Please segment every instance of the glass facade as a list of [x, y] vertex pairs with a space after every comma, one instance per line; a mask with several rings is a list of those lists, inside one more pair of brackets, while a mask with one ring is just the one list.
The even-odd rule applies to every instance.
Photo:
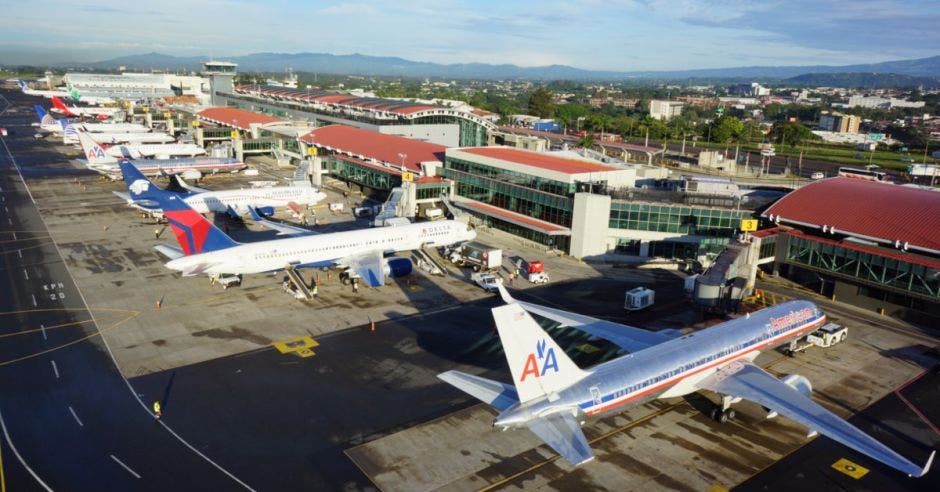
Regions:
[[418, 183], [416, 186], [416, 200], [431, 199], [436, 199], [443, 195], [448, 195], [450, 190], [450, 185], [446, 182], [440, 183]]
[[785, 262], [810, 267], [832, 274], [836, 274], [931, 298], [940, 298], [940, 269], [912, 263], [903, 260], [838, 246], [833, 244], [815, 241], [811, 238], [788, 235], [788, 241]]
[[325, 165], [329, 170], [332, 175], [377, 190], [389, 190], [394, 187], [401, 185], [401, 176], [360, 165], [357, 163], [344, 160], [335, 156], [331, 156], [325, 159]]
[[570, 237], [561, 235], [553, 236], [493, 217], [482, 214], [481, 219], [485, 225], [498, 229], [519, 237], [530, 240], [539, 244], [545, 245], [561, 251], [567, 252], [570, 245]]
[[623, 229], [722, 237], [730, 237], [738, 230], [741, 219], [751, 217], [753, 212], [746, 210], [739, 210], [691, 207], [687, 206], [618, 201], [611, 202], [609, 227], [617, 229]]
[[456, 193], [461, 196], [555, 224], [571, 228], [572, 219], [573, 199], [478, 175], [446, 168], [442, 170], [441, 175], [456, 182]]
[[567, 196], [576, 192], [576, 184], [563, 182], [537, 177], [522, 173], [511, 171], [474, 162], [447, 156], [445, 160], [445, 168], [492, 179], [525, 187], [530, 189]]

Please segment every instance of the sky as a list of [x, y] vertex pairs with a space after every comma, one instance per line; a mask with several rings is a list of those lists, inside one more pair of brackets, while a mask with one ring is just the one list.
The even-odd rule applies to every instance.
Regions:
[[588, 0], [570, 1], [454, 0], [354, 1], [250, 0], [149, 0], [140, 2], [83, 0], [2, 0], [0, 23], [0, 64], [98, 61], [124, 55], [154, 52], [182, 56], [204, 55], [218, 58], [261, 52], [307, 52], [388, 56], [440, 63], [506, 63], [524, 66], [563, 64], [596, 71], [675, 70], [763, 65], [840, 65], [926, 57], [940, 54], [940, 0]]

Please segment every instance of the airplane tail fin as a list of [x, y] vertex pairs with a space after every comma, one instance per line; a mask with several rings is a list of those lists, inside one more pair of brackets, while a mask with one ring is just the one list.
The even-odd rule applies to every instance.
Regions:
[[491, 309], [513, 378], [520, 402], [525, 402], [561, 391], [582, 379], [588, 374], [579, 368], [555, 342], [517, 302]]
[[53, 106], [61, 111], [65, 114], [71, 114], [68, 108], [57, 96], [53, 96], [51, 99]]
[[131, 183], [129, 187], [153, 189], [149, 199], [156, 201], [163, 213], [181, 248], [183, 254], [187, 256], [230, 248], [239, 245], [204, 217], [191, 208], [179, 197], [163, 190], [156, 189], [129, 161], [121, 161], [120, 166], [126, 181], [128, 175], [137, 176], [138, 180]]
[[40, 121], [42, 121], [44, 117], [48, 114], [41, 105], [35, 103], [34, 107], [38, 117]]
[[122, 172], [123, 180], [129, 192], [128, 196], [130, 201], [153, 200], [155, 195], [165, 191], [154, 184], [135, 166], [127, 160], [120, 161], [120, 168]]
[[[91, 165], [100, 164], [110, 164], [118, 161], [117, 159], [108, 155], [102, 147], [84, 132], [77, 132], [78, 139], [86, 158]], [[66, 133], [72, 126], [66, 126]]]

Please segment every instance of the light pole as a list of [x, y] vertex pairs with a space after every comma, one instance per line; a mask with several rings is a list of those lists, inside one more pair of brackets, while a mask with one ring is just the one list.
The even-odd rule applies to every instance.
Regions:
[[404, 153], [398, 153], [399, 158], [400, 156], [401, 162], [401, 170], [403, 174], [405, 171], [405, 160], [408, 154]]

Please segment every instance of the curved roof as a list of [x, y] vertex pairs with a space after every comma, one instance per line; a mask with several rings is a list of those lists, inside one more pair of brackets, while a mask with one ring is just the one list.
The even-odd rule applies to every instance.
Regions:
[[235, 108], [225, 107], [211, 107], [198, 112], [197, 116], [202, 119], [218, 124], [240, 129], [245, 131], [250, 130], [250, 124], [266, 124], [278, 122], [284, 122], [284, 120], [267, 115], [250, 111]]
[[895, 241], [907, 242], [909, 247], [940, 254], [940, 192], [906, 187], [854, 178], [837, 177], [814, 182], [790, 193], [782, 198], [764, 212], [763, 217], [773, 217], [775, 221], [816, 228], [834, 228], [838, 233], [894, 245]]

